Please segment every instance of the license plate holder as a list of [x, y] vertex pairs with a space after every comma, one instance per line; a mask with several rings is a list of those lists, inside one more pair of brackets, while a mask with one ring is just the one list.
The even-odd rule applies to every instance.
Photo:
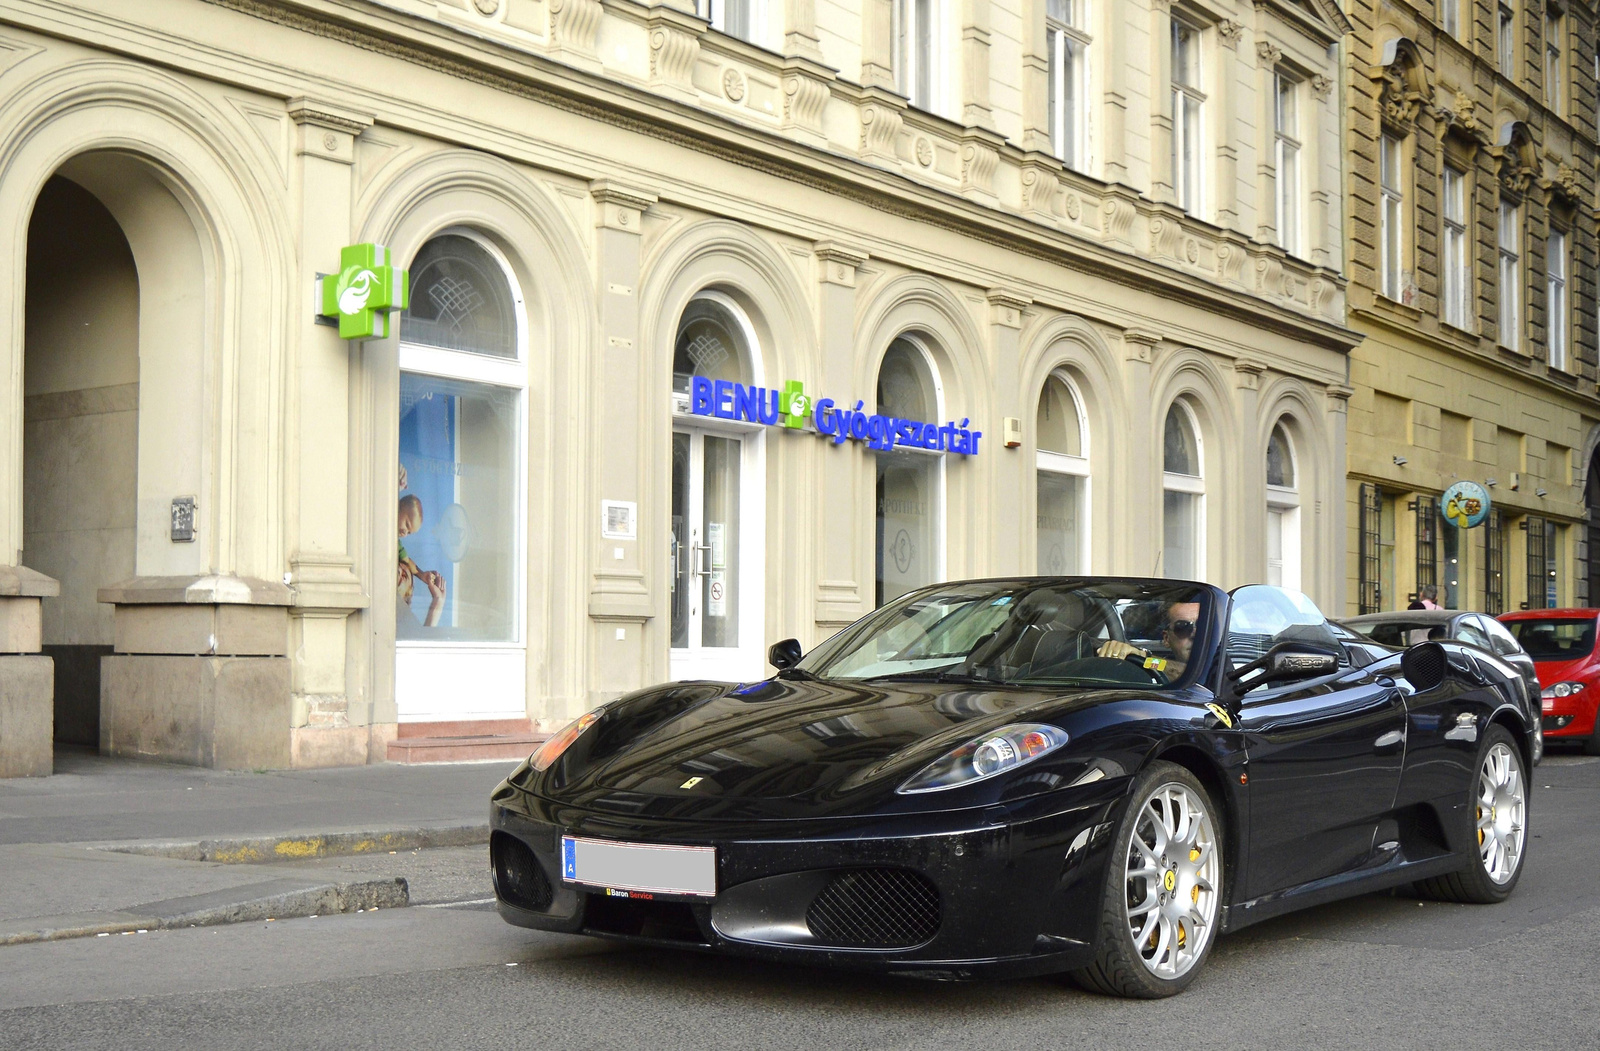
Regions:
[[615, 897], [676, 901], [708, 901], [716, 896], [716, 847], [640, 843], [564, 835], [562, 839], [562, 878], [564, 882], [594, 889]]

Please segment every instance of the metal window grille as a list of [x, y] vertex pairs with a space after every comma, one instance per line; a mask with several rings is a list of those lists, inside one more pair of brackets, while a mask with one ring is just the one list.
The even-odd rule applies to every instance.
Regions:
[[1411, 504], [1415, 517], [1416, 561], [1416, 578], [1417, 596], [1421, 598], [1422, 588], [1430, 586], [1437, 588], [1438, 583], [1437, 517], [1434, 500], [1419, 494]]
[[1381, 535], [1382, 493], [1378, 485], [1362, 484], [1359, 491], [1360, 502], [1359, 521], [1359, 579], [1358, 612], [1362, 614], [1375, 613], [1381, 610], [1382, 591], [1381, 578]]
[[1544, 608], [1546, 604], [1546, 584], [1549, 555], [1547, 549], [1549, 537], [1548, 523], [1543, 517], [1529, 515], [1523, 524], [1527, 535], [1527, 557], [1526, 561], [1527, 583], [1527, 601], [1524, 608], [1534, 609]]
[[1485, 594], [1484, 611], [1497, 616], [1505, 610], [1503, 589], [1504, 544], [1503, 520], [1499, 509], [1491, 509], [1485, 521]]

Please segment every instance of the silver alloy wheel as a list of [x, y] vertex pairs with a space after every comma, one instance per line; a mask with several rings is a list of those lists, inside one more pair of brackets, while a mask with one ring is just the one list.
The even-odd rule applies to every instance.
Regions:
[[1525, 831], [1526, 795], [1520, 760], [1510, 745], [1497, 741], [1485, 755], [1479, 774], [1475, 817], [1479, 844], [1480, 859], [1489, 878], [1497, 884], [1505, 884], [1516, 874], [1523, 851]]
[[1200, 958], [1213, 933], [1219, 906], [1218, 886], [1219, 860], [1214, 826], [1204, 799], [1183, 783], [1167, 782], [1154, 789], [1140, 804], [1126, 859], [1126, 918], [1133, 947], [1147, 969], [1158, 978], [1170, 980], [1186, 974]]

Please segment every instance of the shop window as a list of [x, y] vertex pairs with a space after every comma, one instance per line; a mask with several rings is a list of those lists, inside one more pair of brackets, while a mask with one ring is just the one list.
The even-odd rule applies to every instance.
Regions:
[[1484, 521], [1485, 565], [1485, 594], [1484, 611], [1493, 616], [1505, 612], [1504, 578], [1505, 554], [1505, 537], [1502, 513], [1498, 508], [1491, 508]]
[[401, 315], [401, 343], [511, 359], [518, 357], [516, 307], [513, 293], [501, 263], [480, 243], [465, 235], [445, 234], [428, 241], [411, 265], [410, 307]]
[[1526, 575], [1527, 597], [1525, 609], [1556, 608], [1558, 599], [1557, 558], [1557, 537], [1555, 525], [1542, 516], [1528, 515], [1521, 524], [1526, 533]]
[[[521, 715], [526, 711], [523, 629], [525, 544], [526, 355], [520, 331], [521, 299], [506, 264], [486, 244], [465, 233], [445, 233], [427, 242], [410, 265], [410, 305], [400, 322], [398, 435], [399, 485], [396, 627], [396, 699], [401, 721]], [[443, 686], [469, 671], [475, 684], [471, 697]]]
[[1441, 582], [1439, 601], [1444, 608], [1455, 609], [1463, 608], [1461, 604], [1461, 567], [1462, 559], [1461, 542], [1464, 530], [1456, 524], [1445, 519], [1439, 515], [1437, 529], [1441, 544], [1441, 560], [1440, 564]]
[[1267, 517], [1266, 582], [1271, 585], [1299, 590], [1301, 586], [1301, 554], [1300, 499], [1297, 484], [1295, 458], [1288, 434], [1281, 423], [1274, 427], [1269, 440], [1266, 459]]
[[1418, 493], [1410, 503], [1414, 515], [1415, 563], [1415, 575], [1416, 592], [1411, 596], [1415, 599], [1427, 598], [1436, 602], [1438, 597], [1438, 529], [1439, 517], [1436, 499]]
[[1087, 32], [1086, 8], [1088, 0], [1046, 0], [1046, 19], [1048, 98], [1048, 117], [1052, 147], [1057, 157], [1070, 167], [1085, 171], [1087, 159], [1088, 93], [1088, 55], [1091, 39]]
[[937, 63], [940, 49], [937, 45], [939, 0], [893, 0], [894, 71], [897, 90], [915, 107], [929, 112], [937, 106]]
[[1203, 170], [1205, 154], [1204, 127], [1205, 94], [1202, 89], [1202, 29], [1174, 13], [1171, 20], [1170, 55], [1171, 70], [1172, 164], [1176, 201], [1179, 207], [1192, 214], [1200, 214], [1203, 200]]
[[[942, 458], [935, 453], [898, 445], [892, 451], [876, 452], [875, 602], [879, 606], [919, 587], [939, 580], [942, 569]], [[914, 337], [902, 336], [891, 342], [878, 371], [877, 414], [913, 420], [939, 419], [939, 393], [930, 355]]]
[[[670, 488], [671, 650], [672, 672], [675, 677], [743, 678], [760, 668], [760, 590], [763, 585], [759, 564], [762, 435], [759, 424], [719, 420], [688, 414], [679, 403], [674, 420]], [[680, 317], [673, 355], [673, 391], [681, 395], [697, 378], [753, 385], [759, 353], [754, 329], [738, 302], [723, 293], [708, 290], [693, 298]]]
[[1382, 566], [1382, 521], [1383, 499], [1382, 490], [1376, 485], [1364, 483], [1359, 486], [1359, 566], [1357, 612], [1362, 615], [1381, 611], [1384, 596]]
[[1182, 579], [1202, 579], [1204, 572], [1204, 483], [1200, 442], [1197, 427], [1191, 411], [1183, 401], [1177, 401], [1169, 408], [1164, 425], [1163, 452], [1163, 545], [1161, 576]]
[[1037, 573], [1049, 575], [1071, 575], [1087, 573], [1089, 464], [1086, 423], [1081, 402], [1071, 381], [1054, 373], [1047, 379], [1039, 401], [1036, 420], [1036, 473], [1037, 507], [1036, 513]]

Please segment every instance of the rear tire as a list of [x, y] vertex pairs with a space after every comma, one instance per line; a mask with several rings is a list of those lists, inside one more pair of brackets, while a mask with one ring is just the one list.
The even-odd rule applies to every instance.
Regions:
[[1458, 872], [1417, 882], [1416, 887], [1420, 894], [1443, 901], [1492, 905], [1509, 897], [1520, 878], [1527, 845], [1527, 782], [1521, 752], [1508, 730], [1493, 723], [1482, 736], [1465, 803], [1478, 841], [1473, 846], [1470, 863]]
[[1224, 843], [1221, 814], [1198, 779], [1187, 768], [1157, 760], [1138, 775], [1131, 790], [1128, 805], [1118, 823], [1104, 882], [1094, 958], [1088, 966], [1069, 974], [1074, 982], [1089, 991], [1124, 997], [1150, 999], [1171, 996], [1184, 990], [1197, 977], [1214, 943], [1221, 920], [1224, 891], [1222, 858]]

